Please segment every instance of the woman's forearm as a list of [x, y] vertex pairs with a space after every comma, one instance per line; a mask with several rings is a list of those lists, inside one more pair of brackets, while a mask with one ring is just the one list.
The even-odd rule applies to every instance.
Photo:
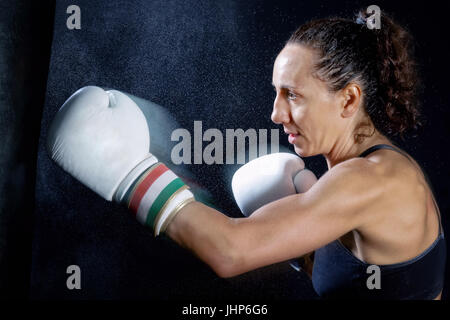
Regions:
[[238, 219], [230, 218], [216, 210], [205, 205], [199, 202], [193, 202], [183, 207], [167, 228], [166, 233], [169, 237], [181, 246], [187, 248], [207, 264], [221, 277], [227, 277], [233, 274], [233, 269], [239, 262], [239, 255], [235, 237], [232, 236], [234, 227]]

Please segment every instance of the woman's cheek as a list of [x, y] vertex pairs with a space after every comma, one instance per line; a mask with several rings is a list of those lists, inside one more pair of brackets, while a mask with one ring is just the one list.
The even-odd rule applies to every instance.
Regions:
[[314, 120], [310, 115], [307, 109], [300, 109], [295, 113], [294, 117], [294, 121], [296, 125], [300, 131], [300, 133], [304, 133], [308, 131], [308, 126], [309, 128], [313, 124]]
[[293, 113], [293, 119], [296, 124], [300, 126], [305, 120], [306, 116], [306, 110], [299, 107], [295, 109]]

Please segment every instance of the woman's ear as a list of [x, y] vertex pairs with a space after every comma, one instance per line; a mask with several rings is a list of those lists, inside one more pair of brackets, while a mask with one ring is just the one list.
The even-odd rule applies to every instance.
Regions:
[[358, 110], [360, 105], [361, 99], [361, 89], [359, 85], [355, 83], [349, 83], [345, 88], [341, 90], [342, 98], [342, 110], [341, 115], [345, 118], [352, 117]]

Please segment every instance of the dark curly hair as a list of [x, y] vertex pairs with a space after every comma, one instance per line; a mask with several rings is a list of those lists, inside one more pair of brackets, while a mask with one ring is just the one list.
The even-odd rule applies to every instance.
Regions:
[[[286, 44], [299, 44], [314, 49], [318, 54], [315, 66], [315, 76], [327, 83], [330, 90], [334, 92], [342, 89], [351, 82], [357, 82], [362, 87], [364, 107], [374, 127], [371, 135], [355, 133], [355, 140], [358, 144], [366, 137], [373, 135], [376, 129], [384, 135], [404, 137], [404, 133], [410, 129], [417, 129], [421, 124], [418, 94], [421, 89], [415, 61], [413, 57], [413, 38], [407, 30], [394, 22], [392, 18], [385, 14], [381, 13], [381, 29], [369, 29], [366, 24], [368, 16], [362, 9], [355, 19], [329, 18], [314, 20], [303, 25], [295, 31]], [[370, 123], [361, 123], [358, 128], [370, 126]]]

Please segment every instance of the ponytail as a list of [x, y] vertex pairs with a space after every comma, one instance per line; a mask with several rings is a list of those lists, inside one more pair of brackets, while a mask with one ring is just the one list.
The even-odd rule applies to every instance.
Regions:
[[[389, 124], [386, 130], [388, 134], [393, 134], [397, 133], [402, 134], [409, 128], [417, 129], [421, 125], [420, 116], [418, 95], [419, 87], [419, 79], [417, 73], [417, 66], [415, 61], [412, 56], [414, 51], [414, 42], [411, 34], [402, 27], [394, 22], [387, 14], [381, 14], [381, 29], [367, 30], [375, 32], [377, 39], [377, 55], [379, 59], [378, 64], [379, 75], [378, 76], [379, 85], [378, 90], [380, 105], [384, 106], [386, 114], [389, 120]], [[359, 16], [364, 22], [368, 18], [365, 11], [360, 11]]]

